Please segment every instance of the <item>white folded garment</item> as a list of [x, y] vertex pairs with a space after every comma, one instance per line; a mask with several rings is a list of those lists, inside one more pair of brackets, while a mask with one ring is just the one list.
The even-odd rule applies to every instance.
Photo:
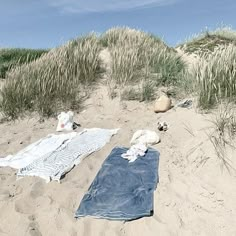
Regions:
[[139, 143], [138, 144], [131, 146], [131, 148], [125, 153], [121, 155], [122, 158], [130, 160], [129, 161], [129, 162], [133, 162], [140, 156], [145, 156], [145, 154], [147, 150], [147, 148], [145, 144]]

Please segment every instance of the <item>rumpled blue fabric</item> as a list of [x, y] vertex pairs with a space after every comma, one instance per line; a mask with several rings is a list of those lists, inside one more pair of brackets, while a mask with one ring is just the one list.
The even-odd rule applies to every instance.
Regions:
[[86, 194], [85, 194], [75, 215], [76, 218], [87, 216], [91, 216], [97, 218], [103, 218], [113, 220], [121, 220], [125, 221], [137, 219], [146, 216], [151, 216], [153, 213], [153, 195], [159, 181], [158, 173], [159, 157], [159, 152], [152, 148], [148, 148], [146, 155], [143, 157], [139, 157], [135, 162], [131, 163], [121, 157], [122, 154], [126, 152], [129, 148], [115, 147], [105, 161]]

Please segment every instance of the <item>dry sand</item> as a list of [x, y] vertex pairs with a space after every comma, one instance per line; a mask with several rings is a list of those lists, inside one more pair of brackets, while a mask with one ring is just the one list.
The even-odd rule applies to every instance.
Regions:
[[[97, 89], [86, 103], [84, 111], [75, 116], [75, 121], [83, 126], [79, 129], [96, 127], [105, 128], [121, 128], [117, 135], [100, 151], [93, 154], [83, 160], [81, 164], [72, 169], [62, 180], [60, 184], [56, 182], [46, 183], [42, 179], [35, 177], [26, 177], [16, 181], [16, 171], [10, 168], [0, 168], [0, 235], [19, 236], [29, 235], [34, 236], [142, 236], [189, 236], [194, 235], [209, 236], [236, 235], [236, 173], [222, 168], [222, 164], [217, 156], [207, 134], [210, 130], [210, 124], [211, 115], [205, 115], [198, 113], [194, 109], [174, 108], [165, 113], [157, 114], [153, 113], [153, 105], [136, 102], [121, 102], [117, 99], [110, 100], [107, 95], [107, 90], [102, 86]], [[157, 121], [166, 121], [170, 126], [167, 132], [160, 132], [161, 142], [154, 146], [160, 153], [159, 177], [160, 181], [154, 195], [154, 215], [130, 222], [111, 221], [91, 218], [75, 219], [74, 215], [84, 194], [92, 182], [105, 159], [115, 146], [129, 146], [129, 142], [134, 132], [139, 129], [148, 129], [157, 131]], [[0, 157], [15, 153], [35, 141], [51, 133], [55, 133], [57, 119], [51, 119], [40, 123], [38, 118], [34, 117], [15, 122], [0, 124]], [[110, 60], [109, 51], [102, 51], [101, 57], [108, 72]], [[228, 154], [235, 169], [236, 167], [235, 150]], [[185, 61], [192, 65], [195, 59], [183, 54]], [[184, 53], [179, 50], [180, 56]]]
[[[87, 102], [84, 112], [76, 115], [75, 120], [81, 124], [83, 128], [97, 127], [106, 128], [121, 128], [118, 134], [100, 151], [95, 153], [84, 159], [82, 163], [70, 171], [62, 180], [60, 184], [56, 182], [46, 183], [42, 179], [35, 177], [26, 177], [16, 181], [16, 171], [10, 168], [0, 168], [0, 235], [19, 236], [23, 235], [64, 236], [119, 236], [124, 235], [131, 236], [198, 235], [236, 235], [236, 178], [235, 173], [228, 173], [225, 169], [221, 171], [221, 164], [215, 153], [206, 133], [211, 125], [208, 120], [210, 116], [197, 113], [194, 109], [174, 108], [165, 113], [159, 114], [153, 113], [153, 107], [144, 103], [132, 102], [120, 103], [117, 99], [109, 100], [107, 96], [107, 91], [100, 87]], [[160, 182], [155, 192], [154, 203], [154, 215], [130, 222], [121, 222], [90, 218], [74, 219], [74, 214], [83, 196], [99, 170], [103, 162], [114, 146], [128, 146], [133, 133], [138, 129], [144, 129], [157, 130], [157, 120], [166, 121], [171, 125], [166, 133], [160, 133], [162, 141], [154, 147], [160, 151], [160, 161], [159, 172]], [[11, 123], [0, 124], [0, 155], [13, 154], [33, 142], [51, 133], [55, 133], [57, 123], [56, 119], [47, 120], [43, 123], [39, 123], [38, 119], [34, 117]]]

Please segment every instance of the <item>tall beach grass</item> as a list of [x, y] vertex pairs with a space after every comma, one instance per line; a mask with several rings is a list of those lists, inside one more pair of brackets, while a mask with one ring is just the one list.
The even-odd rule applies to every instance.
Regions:
[[[86, 91], [100, 78], [102, 64], [100, 54], [101, 50], [105, 48], [109, 55], [108, 65], [104, 68], [107, 76], [105, 76], [107, 83], [113, 97], [119, 93], [122, 99], [145, 101], [154, 100], [159, 87], [165, 87], [170, 88], [177, 93], [193, 91], [197, 92], [200, 108], [207, 109], [213, 107], [222, 99], [234, 100], [236, 95], [236, 85], [235, 81], [236, 71], [236, 47], [234, 43], [222, 44], [218, 40], [212, 52], [202, 50], [200, 59], [190, 73], [184, 61], [176, 50], [167, 46], [163, 41], [149, 33], [125, 27], [117, 27], [109, 30], [99, 37], [93, 34], [73, 40], [62, 46], [54, 49], [30, 62], [13, 68], [6, 74], [6, 81], [1, 92], [0, 103], [1, 110], [5, 116], [14, 119], [26, 112], [35, 111], [44, 116], [50, 116], [62, 109], [76, 109], [80, 106], [82, 98], [87, 95]], [[228, 31], [216, 31], [208, 34], [222, 37], [228, 32], [227, 39], [233, 41], [236, 34]], [[193, 42], [198, 45], [197, 39], [186, 44], [188, 46]], [[213, 40], [209, 37], [204, 39], [206, 43]]]
[[6, 117], [15, 118], [27, 111], [37, 111], [40, 115], [47, 116], [55, 114], [59, 109], [77, 107], [80, 105], [81, 96], [84, 88], [90, 86], [98, 79], [100, 71], [100, 62], [99, 58], [100, 46], [97, 38], [94, 34], [68, 42], [65, 46], [50, 50], [47, 54], [32, 62], [19, 67], [17, 67], [7, 74], [6, 82], [2, 90], [0, 103], [2, 111]]
[[217, 50], [218, 45], [219, 46], [226, 46], [232, 44], [236, 45], [236, 31], [235, 31], [230, 27], [225, 26], [223, 27], [219, 27], [213, 30], [206, 29], [200, 33], [195, 35], [178, 45], [178, 47], [182, 48], [186, 53], [192, 53], [196, 54], [200, 56], [205, 56], [215, 51], [213, 50]]
[[[152, 90], [142, 89], [141, 90], [144, 94], [139, 95], [142, 97], [155, 98], [151, 95], [147, 97], [147, 92], [149, 91], [153, 93], [153, 89], [157, 88], [162, 85], [173, 85], [178, 83], [182, 79], [185, 68], [184, 62], [181, 59], [177, 54], [175, 50], [170, 48], [166, 45], [159, 38], [147, 33], [141, 31], [125, 27], [121, 28], [114, 28], [109, 30], [102, 36], [101, 41], [103, 45], [109, 48], [112, 60], [110, 76], [112, 84], [117, 84], [122, 88], [127, 90], [126, 86], [139, 84], [139, 87], [148, 88], [152, 84]], [[133, 98], [138, 96], [130, 96]], [[145, 85], [144, 87], [140, 85]]]
[[196, 66], [193, 75], [197, 83], [198, 95], [199, 106], [204, 109], [209, 109], [220, 103], [224, 99], [235, 102], [236, 96], [236, 46], [232, 44], [228, 45], [220, 46], [211, 54], [205, 55], [199, 62]]

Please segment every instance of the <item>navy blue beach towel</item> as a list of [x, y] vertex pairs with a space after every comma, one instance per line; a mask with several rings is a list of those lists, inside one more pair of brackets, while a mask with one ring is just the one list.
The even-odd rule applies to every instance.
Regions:
[[75, 215], [76, 218], [87, 216], [89, 216], [114, 220], [126, 220], [124, 221], [132, 220], [146, 216], [151, 216], [153, 213], [153, 196], [159, 180], [158, 176], [159, 152], [152, 148], [148, 149], [146, 154], [144, 157], [140, 157], [134, 162], [130, 163], [125, 159], [120, 156], [128, 150], [127, 148], [116, 147], [112, 151], [103, 164], [100, 170], [96, 176], [87, 193], [85, 194]]

